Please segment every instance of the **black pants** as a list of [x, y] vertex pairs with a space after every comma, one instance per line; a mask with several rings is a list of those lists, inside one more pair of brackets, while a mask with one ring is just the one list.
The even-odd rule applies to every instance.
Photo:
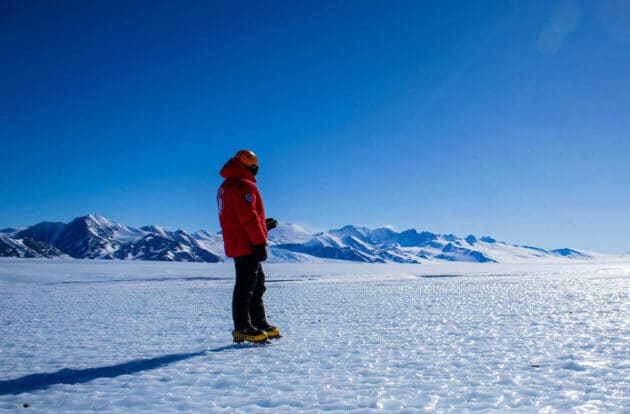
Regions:
[[263, 295], [266, 290], [265, 283], [265, 275], [260, 262], [256, 261], [253, 257], [248, 255], [248, 256], [235, 257], [236, 281], [233, 294], [232, 309], [235, 330], [245, 329], [251, 326], [264, 325], [266, 322], [266, 318], [263, 299]]

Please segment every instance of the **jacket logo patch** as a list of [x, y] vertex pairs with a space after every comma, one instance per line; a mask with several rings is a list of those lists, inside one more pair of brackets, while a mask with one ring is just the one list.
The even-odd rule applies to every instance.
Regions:
[[247, 201], [251, 203], [253, 201], [253, 197], [251, 193], [247, 193], [245, 197]]

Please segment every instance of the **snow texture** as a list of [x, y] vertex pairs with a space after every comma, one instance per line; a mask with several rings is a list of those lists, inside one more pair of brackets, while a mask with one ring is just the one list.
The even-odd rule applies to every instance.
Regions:
[[32, 412], [209, 412], [213, 413], [342, 412], [626, 412], [630, 411], [630, 261], [546, 265], [452, 264], [419, 265], [373, 264], [269, 264], [266, 300], [270, 321], [280, 326], [285, 337], [265, 347], [231, 344], [230, 302], [233, 279], [232, 264], [16, 259], [0, 259], [0, 412], [16, 412], [28, 403]]

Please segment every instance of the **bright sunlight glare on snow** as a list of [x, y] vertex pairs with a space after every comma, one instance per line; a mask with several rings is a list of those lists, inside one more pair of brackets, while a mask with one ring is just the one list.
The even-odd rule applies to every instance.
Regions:
[[201, 0], [0, 0], [0, 413], [286, 414], [297, 413], [461, 413], [630, 414], [630, 0], [310, 0]]
[[0, 274], [0, 351], [0, 411], [13, 412], [28, 404], [34, 412], [207, 412], [218, 413], [243, 412], [499, 412], [627, 412], [630, 408], [630, 262], [600, 263], [499, 265], [469, 264], [406, 265], [384, 264], [268, 264], [268, 291], [266, 297], [269, 318], [281, 327], [284, 337], [266, 346], [234, 345], [229, 336], [231, 322], [229, 306], [233, 282], [232, 265], [171, 263], [3, 259]]

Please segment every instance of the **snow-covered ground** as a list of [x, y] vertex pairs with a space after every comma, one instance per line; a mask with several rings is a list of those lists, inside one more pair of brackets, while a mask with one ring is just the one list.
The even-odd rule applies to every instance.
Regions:
[[279, 325], [285, 337], [267, 346], [238, 346], [231, 343], [230, 301], [234, 268], [228, 264], [2, 259], [0, 263], [0, 411], [29, 410], [33, 412], [75, 412], [93, 410], [105, 412], [353, 412], [391, 411], [416, 412], [516, 411], [521, 412], [630, 412], [630, 260], [545, 265], [451, 264], [419, 265], [309, 264], [267, 264], [268, 290], [265, 297], [270, 321]]

